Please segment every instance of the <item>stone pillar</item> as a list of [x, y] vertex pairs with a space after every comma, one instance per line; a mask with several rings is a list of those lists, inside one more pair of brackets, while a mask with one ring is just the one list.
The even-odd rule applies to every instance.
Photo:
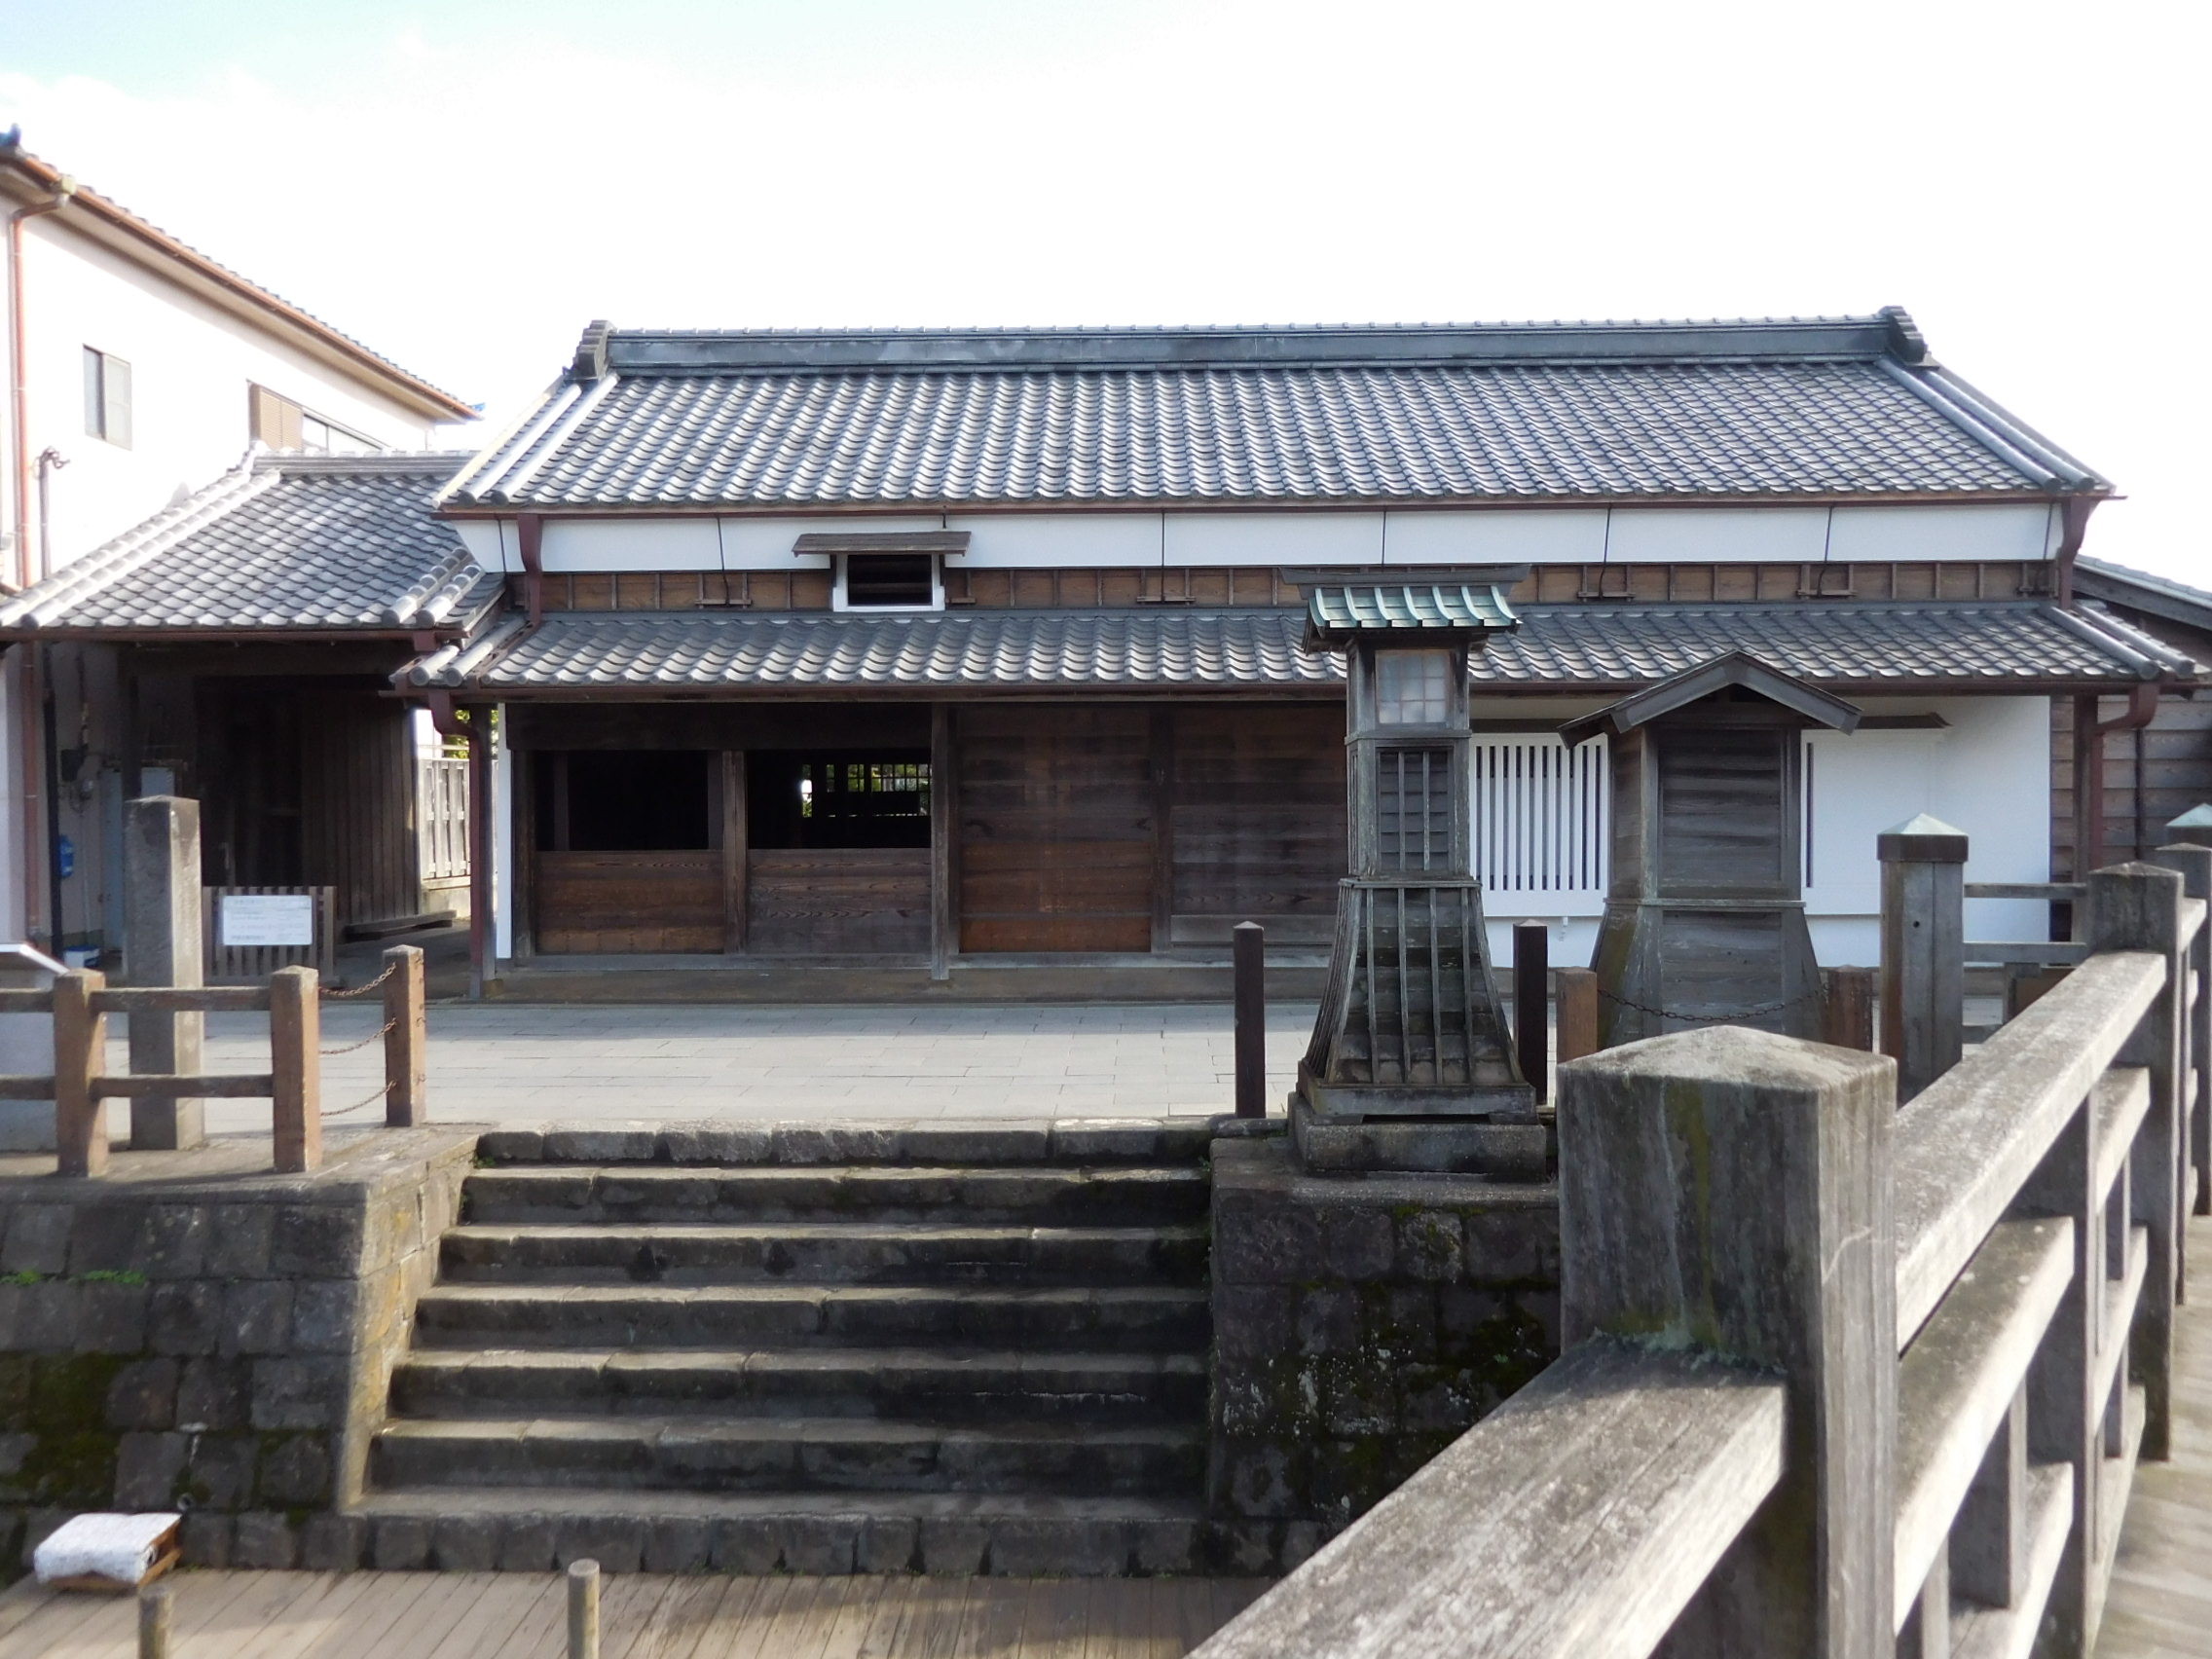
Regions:
[[1788, 1387], [1788, 1443], [1782, 1483], [1676, 1627], [1676, 1651], [1755, 1659], [1892, 1659], [1898, 1353], [1891, 1163], [1896, 1071], [1888, 1059], [1734, 1026], [1659, 1037], [1560, 1068], [1561, 1336], [1565, 1347], [1604, 1335], [1704, 1349], [1781, 1373]]
[[[125, 848], [127, 963], [132, 986], [201, 987], [203, 983], [200, 823], [197, 801], [169, 796], [152, 796], [130, 801], [126, 806]], [[203, 1073], [203, 1015], [198, 1013], [133, 1014], [129, 1017], [129, 1063], [132, 1073]], [[197, 1147], [204, 1141], [204, 1102], [199, 1098], [153, 1096], [132, 1099], [130, 1145], [135, 1149], [176, 1150]]]

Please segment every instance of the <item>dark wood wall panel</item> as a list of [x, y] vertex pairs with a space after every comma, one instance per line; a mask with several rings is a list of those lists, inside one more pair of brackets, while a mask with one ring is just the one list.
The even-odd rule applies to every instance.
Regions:
[[932, 892], [929, 849], [753, 850], [749, 856], [749, 941], [755, 952], [920, 954], [930, 947]]
[[1156, 822], [1150, 715], [1139, 707], [1074, 708], [1022, 705], [1001, 709], [970, 708], [959, 713], [960, 938], [963, 951], [1139, 951], [1151, 948]]
[[[2212, 801], [2212, 702], [2164, 697], [2150, 727], [2106, 735], [2102, 836], [2103, 862], [2108, 865], [2146, 857], [2166, 839], [2165, 826], [2187, 809]], [[2054, 879], [2076, 878], [2074, 734], [2072, 698], [2051, 698], [2051, 837]], [[2100, 719], [2119, 719], [2125, 711], [2124, 698], [2100, 699]]]
[[535, 947], [546, 953], [717, 953], [724, 948], [724, 898], [720, 852], [712, 849], [696, 851], [628, 852], [536, 852]]
[[1261, 920], [1277, 939], [1324, 939], [1333, 926], [1338, 881], [1346, 873], [1346, 759], [1343, 712], [1335, 706], [1212, 708], [1194, 706], [1174, 711], [1170, 808], [1173, 856], [1172, 936], [1176, 943], [1223, 943], [1236, 921]]

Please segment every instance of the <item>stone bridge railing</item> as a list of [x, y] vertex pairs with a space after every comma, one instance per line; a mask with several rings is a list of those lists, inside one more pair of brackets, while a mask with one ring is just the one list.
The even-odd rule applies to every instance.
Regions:
[[2212, 850], [2186, 848], [2091, 875], [2086, 961], [1899, 1112], [1891, 1059], [1731, 1027], [1661, 1037], [1563, 1067], [1559, 1109], [1565, 1355], [1202, 1647], [1201, 1659], [1417, 1659], [1427, 1654], [1633, 1659], [1657, 1652], [1791, 1659], [2088, 1652], [2095, 1633], [2137, 1456], [2167, 1456], [2172, 1330], [2191, 1186], [2204, 1005], [2199, 972]]

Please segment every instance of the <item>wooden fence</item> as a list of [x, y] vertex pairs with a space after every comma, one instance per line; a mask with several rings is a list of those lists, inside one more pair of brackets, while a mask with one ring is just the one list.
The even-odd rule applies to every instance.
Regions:
[[2159, 862], [2095, 871], [2086, 884], [2086, 959], [1899, 1112], [1890, 1058], [1729, 1027], [1660, 1037], [1562, 1067], [1560, 1109], [1564, 1357], [1198, 1650], [1204, 1659], [1467, 1654], [1638, 1659], [1656, 1651], [1804, 1659], [2088, 1653], [2137, 1458], [2167, 1456], [2173, 1310], [2180, 1288], [2184, 1213], [2204, 1140], [2205, 920], [2212, 849], [2173, 848]]
[[[55, 1100], [58, 1173], [98, 1177], [108, 1166], [105, 1100], [147, 1096], [272, 1099], [276, 1168], [281, 1172], [309, 1172], [321, 1162], [320, 1007], [325, 994], [314, 968], [295, 966], [277, 970], [261, 987], [109, 987], [98, 971], [76, 971], [56, 976], [51, 990], [0, 990], [0, 1013], [52, 1014], [55, 1070], [52, 1075], [0, 1077], [0, 1098]], [[116, 1074], [107, 1072], [107, 1014], [265, 1012], [270, 1017], [271, 1071], [257, 1074]], [[369, 1042], [383, 1041], [386, 1121], [388, 1126], [415, 1126], [425, 1120], [426, 1028], [423, 952], [402, 944], [386, 950], [380, 978], [360, 990], [381, 986], [384, 1024]]]

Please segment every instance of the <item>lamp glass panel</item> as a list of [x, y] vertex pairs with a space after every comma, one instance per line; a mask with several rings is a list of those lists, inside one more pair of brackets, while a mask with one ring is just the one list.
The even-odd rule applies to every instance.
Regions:
[[1451, 653], [1441, 649], [1387, 649], [1376, 653], [1377, 719], [1382, 725], [1431, 725], [1444, 723], [1449, 719], [1452, 684]]

